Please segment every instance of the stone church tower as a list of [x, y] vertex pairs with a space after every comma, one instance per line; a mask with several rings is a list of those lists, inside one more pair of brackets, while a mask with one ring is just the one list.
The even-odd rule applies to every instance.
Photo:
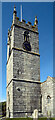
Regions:
[[40, 98], [41, 91], [40, 84], [40, 60], [39, 49], [39, 45], [38, 28], [38, 24], [37, 17], [35, 17], [35, 19], [34, 26], [31, 25], [31, 22], [25, 23], [25, 20], [22, 20], [22, 22], [20, 22], [18, 16], [17, 18], [17, 13], [15, 8], [14, 6], [13, 18], [12, 27], [11, 25], [11, 30], [8, 30], [8, 34], [7, 51], [7, 108], [6, 109], [7, 113], [7, 117], [25, 117], [26, 113], [29, 116], [31, 116], [34, 110], [35, 109], [36, 109], [40, 110], [41, 108], [40, 101], [41, 103]]

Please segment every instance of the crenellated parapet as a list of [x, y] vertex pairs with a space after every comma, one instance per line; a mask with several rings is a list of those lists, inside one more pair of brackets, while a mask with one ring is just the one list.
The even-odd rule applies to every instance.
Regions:
[[17, 17], [17, 14], [15, 6], [14, 7], [13, 16], [13, 20], [11, 28], [11, 31], [14, 24], [15, 25], [18, 27], [24, 27], [25, 29], [29, 29], [30, 30], [38, 33], [38, 23], [37, 16], [35, 16], [34, 26], [33, 24], [32, 26], [32, 23], [28, 21], [26, 24], [26, 22], [23, 18], [21, 23], [20, 19], [19, 21], [19, 17]]

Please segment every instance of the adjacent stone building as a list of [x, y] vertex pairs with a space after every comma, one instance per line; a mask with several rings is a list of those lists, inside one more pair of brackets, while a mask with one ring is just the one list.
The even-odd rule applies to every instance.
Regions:
[[42, 83], [41, 84], [41, 88], [42, 102], [42, 112], [43, 116], [48, 116], [49, 113], [49, 116], [54, 117], [55, 117], [55, 78], [49, 76], [48, 75], [47, 80]]
[[[25, 20], [22, 20], [22, 22], [20, 22], [18, 16], [17, 18], [17, 13], [15, 8], [14, 6], [13, 18], [12, 27], [11, 25], [11, 30], [8, 30], [8, 34], [7, 51], [7, 101], [6, 116], [9, 117], [25, 117], [26, 115], [31, 117], [34, 110], [35, 109], [37, 109], [41, 115], [45, 116], [50, 113], [52, 117], [53, 115], [54, 117], [55, 111], [54, 113], [55, 107], [53, 106], [55, 97], [54, 93], [55, 87], [55, 86], [53, 78], [49, 77], [48, 78], [46, 82], [42, 83], [40, 81], [40, 63], [39, 46], [39, 41], [38, 24], [37, 17], [35, 17], [34, 26], [31, 25], [31, 22], [29, 22], [26, 24]], [[48, 104], [52, 105], [49, 108]]]

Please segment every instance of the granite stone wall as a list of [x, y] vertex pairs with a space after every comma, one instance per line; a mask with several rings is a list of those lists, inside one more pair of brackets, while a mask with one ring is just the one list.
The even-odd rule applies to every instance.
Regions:
[[13, 78], [24, 79], [38, 81], [40, 81], [40, 63], [39, 58], [40, 60], [39, 56], [34, 55], [20, 51], [16, 50], [13, 50]]
[[25, 117], [26, 112], [28, 116], [31, 116], [34, 110], [34, 109], [38, 109], [39, 111], [40, 107], [40, 91], [41, 93], [40, 88], [40, 83], [27, 81], [21, 80], [17, 80], [19, 79], [15, 80], [14, 78], [13, 83], [13, 106], [14, 116], [12, 117]]
[[[13, 97], [13, 101], [14, 105], [13, 103], [14, 109], [13, 107], [14, 113], [14, 117], [25, 117], [25, 114], [28, 113], [28, 116], [32, 116], [31, 115], [34, 110], [34, 109], [38, 109], [39, 111], [40, 107], [40, 95], [41, 91], [40, 86], [40, 65], [39, 56], [30, 54], [26, 52], [21, 51], [13, 49], [13, 77], [15, 80], [13, 85], [14, 91]], [[39, 82], [39, 83], [37, 82], [38, 80]], [[19, 90], [19, 91], [17, 90], [18, 88]]]

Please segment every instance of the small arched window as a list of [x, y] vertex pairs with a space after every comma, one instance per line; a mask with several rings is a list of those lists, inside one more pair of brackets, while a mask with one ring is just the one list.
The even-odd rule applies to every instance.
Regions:
[[50, 103], [51, 98], [48, 94], [47, 99], [47, 103]]
[[19, 91], [20, 91], [20, 88], [16, 89]]

